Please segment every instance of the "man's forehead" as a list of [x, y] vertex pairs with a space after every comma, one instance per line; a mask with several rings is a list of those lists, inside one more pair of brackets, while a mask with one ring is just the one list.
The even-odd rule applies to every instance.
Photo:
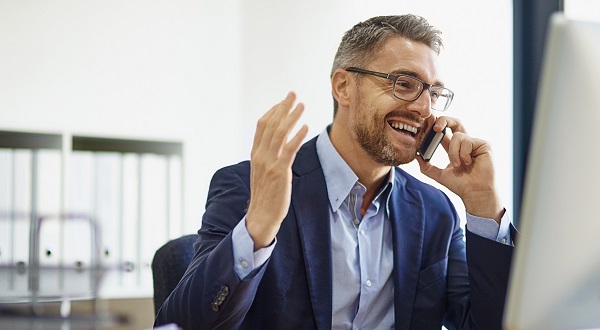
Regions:
[[437, 52], [424, 43], [407, 39], [403, 37], [390, 37], [382, 43], [378, 50], [374, 52], [369, 65], [371, 69], [375, 69], [382, 70], [387, 73], [396, 74], [407, 74], [418, 78], [432, 84], [442, 84], [440, 63]]

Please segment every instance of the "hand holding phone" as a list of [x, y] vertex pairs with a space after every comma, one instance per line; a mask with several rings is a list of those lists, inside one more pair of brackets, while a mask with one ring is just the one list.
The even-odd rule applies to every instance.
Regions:
[[433, 130], [433, 125], [428, 132], [423, 142], [420, 147], [418, 153], [425, 162], [429, 162], [433, 155], [436, 149], [441, 142], [445, 134], [446, 127], [441, 132], [437, 132]]

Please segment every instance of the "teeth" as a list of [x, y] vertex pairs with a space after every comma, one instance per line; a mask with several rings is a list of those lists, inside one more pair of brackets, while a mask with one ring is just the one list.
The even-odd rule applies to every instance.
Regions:
[[399, 129], [405, 130], [415, 134], [417, 133], [417, 128], [406, 124], [400, 123], [391, 123], [390, 125], [394, 128], [398, 130]]

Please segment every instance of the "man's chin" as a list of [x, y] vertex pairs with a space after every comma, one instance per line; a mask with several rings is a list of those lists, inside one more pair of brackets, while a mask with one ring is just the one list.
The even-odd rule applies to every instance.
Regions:
[[407, 164], [415, 160], [416, 158], [416, 154], [411, 157], [404, 158], [400, 159], [397, 159], [395, 163], [391, 166], [399, 166]]
[[406, 151], [404, 152], [397, 151], [392, 155], [388, 155], [383, 157], [379, 157], [379, 159], [375, 159], [379, 164], [386, 166], [398, 166], [407, 164], [415, 160], [416, 156], [416, 150], [413, 152]]
[[397, 166], [407, 164], [411, 162], [416, 159], [417, 153], [417, 149], [413, 147], [412, 148], [396, 149], [394, 160], [394, 166]]

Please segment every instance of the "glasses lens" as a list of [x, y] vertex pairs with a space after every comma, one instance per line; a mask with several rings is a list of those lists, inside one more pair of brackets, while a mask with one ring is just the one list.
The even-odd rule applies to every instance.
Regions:
[[430, 87], [431, 105], [432, 109], [439, 111], [445, 111], [449, 106], [452, 100], [453, 96], [453, 92], [446, 88], [434, 86]]
[[[397, 78], [394, 87], [394, 95], [398, 98], [410, 102], [414, 101], [419, 97], [424, 86], [421, 81], [411, 76], [402, 75]], [[453, 97], [453, 92], [446, 88], [439, 86], [430, 86], [431, 108], [437, 111], [445, 111], [449, 106]]]
[[413, 101], [418, 97], [420, 93], [423, 88], [423, 84], [418, 80], [417, 80], [412, 77], [403, 75], [398, 77], [395, 83], [394, 93], [398, 98], [409, 101]]
[[[398, 77], [394, 86], [394, 95], [399, 99], [411, 102], [415, 100], [420, 96], [423, 89], [423, 82], [413, 77], [403, 75]], [[429, 94], [431, 97], [431, 107], [433, 110], [442, 111], [447, 110], [454, 96], [453, 92], [447, 88], [439, 86], [431, 86]]]

